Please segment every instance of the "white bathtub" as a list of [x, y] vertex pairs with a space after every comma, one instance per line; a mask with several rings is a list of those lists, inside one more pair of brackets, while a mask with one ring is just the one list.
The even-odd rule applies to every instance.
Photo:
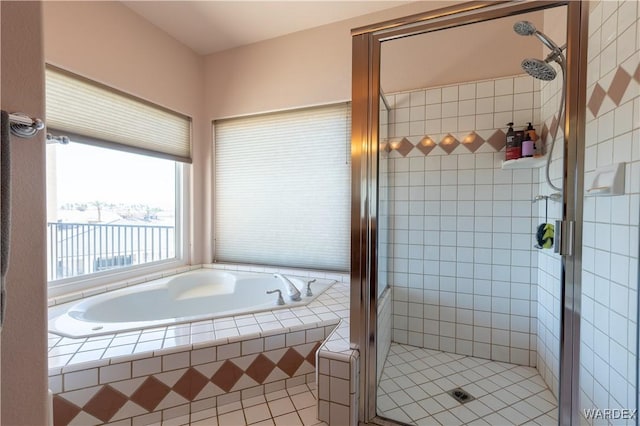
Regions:
[[[318, 279], [310, 286], [314, 296], [306, 296], [306, 282], [312, 278], [287, 276], [301, 292], [302, 298], [299, 302], [290, 301], [283, 281], [272, 274], [260, 273], [235, 272], [207, 269], [201, 269], [98, 295], [50, 308], [49, 332], [68, 337], [85, 337], [202, 320], [306, 305], [335, 282], [327, 279]], [[266, 290], [280, 289], [286, 305], [277, 305], [277, 294], [267, 294]]]

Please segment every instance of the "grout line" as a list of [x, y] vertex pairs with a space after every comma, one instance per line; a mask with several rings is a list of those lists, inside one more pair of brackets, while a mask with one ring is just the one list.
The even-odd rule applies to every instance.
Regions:
[[[553, 414], [557, 408], [553, 408], [532, 418], [525, 414], [513, 408], [513, 406], [532, 397], [537, 395], [549, 402], [548, 400], [540, 395], [546, 392], [551, 392], [546, 387], [534, 393], [529, 394], [523, 398], [513, 395], [516, 400], [512, 403], [508, 403], [493, 394], [503, 391], [512, 386], [527, 382], [529, 383], [537, 377], [539, 377], [538, 373], [526, 378], [515, 372], [521, 368], [529, 370], [531, 367], [517, 365], [480, 359], [478, 365], [457, 371], [455, 374], [460, 374], [468, 371], [472, 371], [480, 367], [485, 367], [489, 364], [502, 367], [500, 371], [496, 372], [490, 369], [494, 373], [474, 382], [468, 384], [475, 384], [487, 392], [484, 396], [476, 397], [476, 400], [482, 403], [481, 398], [488, 395], [491, 395], [505, 405], [497, 410], [493, 410], [489, 413], [483, 416], [479, 416], [476, 412], [470, 409], [471, 412], [476, 416], [476, 420], [486, 417], [499, 412], [509, 407], [515, 410], [521, 415], [527, 418], [529, 421], [546, 416], [554, 417]], [[461, 362], [462, 359], [476, 359], [472, 357], [460, 356], [452, 356], [446, 352], [434, 351], [426, 349], [418, 348], [414, 350], [406, 349], [404, 345], [392, 343], [392, 347], [385, 363], [383, 371], [384, 378], [384, 369], [391, 367], [396, 368], [407, 365], [412, 366], [412, 359], [404, 359], [399, 355], [409, 353], [420, 352], [427, 353], [426, 357], [418, 358], [423, 360], [433, 358], [438, 362], [430, 366], [430, 368], [440, 367], [451, 362]], [[408, 418], [415, 422], [427, 418], [433, 419], [433, 415], [414, 420], [403, 408], [411, 404], [419, 402], [428, 399], [434, 399], [447, 393], [443, 390], [441, 394], [432, 395], [426, 392], [428, 397], [418, 401], [412, 400], [402, 405], [398, 405], [379, 385], [378, 390], [378, 397], [385, 395], [395, 405], [386, 412], [399, 408]], [[494, 383], [491, 378], [500, 377], [501, 381], [507, 380], [509, 383], [505, 385], [494, 384], [499, 388], [493, 391], [488, 391], [476, 383], [482, 380], [489, 380]], [[389, 380], [399, 387], [400, 391], [406, 388], [395, 383], [394, 379], [403, 378], [407, 378], [412, 381], [410, 377], [412, 373], [405, 373], [404, 375], [400, 375], [393, 378], [389, 377], [384, 380]], [[444, 411], [439, 411], [437, 414], [445, 411], [457, 418], [459, 418], [451, 411], [464, 405], [457, 403], [458, 404], [448, 409], [444, 407]], [[422, 384], [432, 383], [436, 386], [434, 382], [450, 376], [444, 375], [442, 377], [428, 381]], [[518, 377], [513, 381], [503, 375], [511, 371], [511, 379]], [[446, 361], [440, 361], [445, 355], [452, 360]], [[394, 356], [402, 361], [394, 364]], [[414, 369], [415, 374], [421, 370]], [[488, 409], [492, 408], [484, 404]], [[404, 349], [400, 352], [398, 348]], [[468, 385], [461, 385], [462, 388]], [[460, 419], [462, 423], [465, 420]], [[419, 388], [421, 385], [416, 384]]]

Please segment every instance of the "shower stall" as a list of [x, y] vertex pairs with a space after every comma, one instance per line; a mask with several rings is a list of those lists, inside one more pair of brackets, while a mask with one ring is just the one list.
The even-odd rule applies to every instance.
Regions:
[[[578, 424], [584, 410], [604, 400], [594, 387], [578, 383], [578, 375], [593, 379], [598, 373], [592, 355], [588, 362], [578, 354], [580, 346], [588, 350], [596, 345], [580, 338], [581, 311], [583, 262], [584, 157], [588, 7], [582, 2], [471, 2], [353, 30], [353, 60], [351, 344], [360, 351], [360, 420], [369, 421], [388, 419], [407, 424], [522, 424]], [[504, 161], [507, 122], [514, 122], [520, 130], [532, 122], [540, 156]], [[636, 318], [628, 311], [630, 341], [624, 350], [634, 357]], [[635, 367], [626, 384], [633, 395], [636, 388]], [[637, 291], [627, 294], [637, 306]], [[421, 50], [430, 61], [419, 60]], [[514, 62], [516, 69], [502, 65]], [[625, 408], [636, 404], [629, 399]]]

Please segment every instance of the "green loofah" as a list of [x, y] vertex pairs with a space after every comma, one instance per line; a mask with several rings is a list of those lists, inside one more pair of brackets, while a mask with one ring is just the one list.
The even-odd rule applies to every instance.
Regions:
[[536, 248], [549, 248], [553, 247], [554, 235], [554, 225], [549, 223], [539, 224], [536, 235], [537, 243]]

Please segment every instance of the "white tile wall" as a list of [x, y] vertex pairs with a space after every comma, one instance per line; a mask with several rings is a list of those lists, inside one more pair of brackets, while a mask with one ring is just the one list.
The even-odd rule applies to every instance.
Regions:
[[[531, 199], [538, 191], [538, 172], [531, 170], [502, 170], [500, 166], [505, 154], [484, 143], [474, 154], [461, 144], [449, 155], [437, 146], [427, 157], [415, 148], [404, 157], [397, 151], [391, 151], [388, 165], [390, 190], [389, 279], [393, 292], [392, 340], [399, 343], [527, 365], [535, 365], [535, 334], [537, 262], [533, 236], [537, 222], [537, 206], [532, 206]], [[415, 145], [426, 134], [438, 143], [448, 132], [460, 140], [471, 131], [490, 136], [498, 128], [505, 130], [505, 123], [516, 119], [517, 128], [539, 120], [539, 84], [528, 76], [517, 76], [396, 94], [388, 96], [393, 107], [389, 127], [395, 138], [405, 137]], [[406, 97], [416, 102], [406, 103]]]
[[[537, 291], [537, 321], [536, 325], [537, 335], [536, 341], [537, 355], [536, 367], [553, 394], [557, 397], [559, 388], [561, 291], [561, 258], [550, 249], [538, 250]], [[557, 64], [552, 64], [557, 72], [557, 78], [549, 82], [542, 82], [541, 89], [541, 113], [543, 126], [550, 128], [554, 119], [558, 120], [558, 109], [560, 102], [560, 95], [562, 88], [561, 71]], [[556, 134], [554, 147], [551, 153], [552, 159], [549, 175], [553, 184], [558, 187], [562, 187], [562, 173], [563, 133], [559, 128]], [[562, 203], [557, 201], [538, 202], [536, 210], [537, 224], [546, 223], [553, 224], [562, 217]], [[539, 169], [536, 177], [539, 183], [539, 194], [548, 195], [557, 192], [547, 184], [545, 165]], [[546, 151], [550, 151], [553, 137], [548, 133], [545, 147]], [[545, 131], [539, 130], [541, 138], [545, 136]]]
[[[582, 318], [581, 322], [580, 375], [581, 409], [600, 408], [636, 408], [636, 370], [638, 366], [636, 347], [637, 336], [638, 264], [638, 234], [640, 210], [640, 97], [640, 84], [633, 76], [640, 71], [640, 7], [636, 1], [607, 1], [592, 4], [589, 20], [589, 47], [587, 77], [587, 101], [593, 92], [596, 84], [607, 92], [614, 82], [617, 73], [623, 71], [632, 77], [618, 104], [607, 94], [595, 116], [587, 109], [585, 166], [587, 173], [598, 167], [621, 161], [626, 163], [625, 195], [605, 198], [585, 197], [584, 212]], [[620, 420], [614, 424], [634, 424], [634, 420]], [[589, 424], [597, 424], [592, 420], [582, 419]]]

